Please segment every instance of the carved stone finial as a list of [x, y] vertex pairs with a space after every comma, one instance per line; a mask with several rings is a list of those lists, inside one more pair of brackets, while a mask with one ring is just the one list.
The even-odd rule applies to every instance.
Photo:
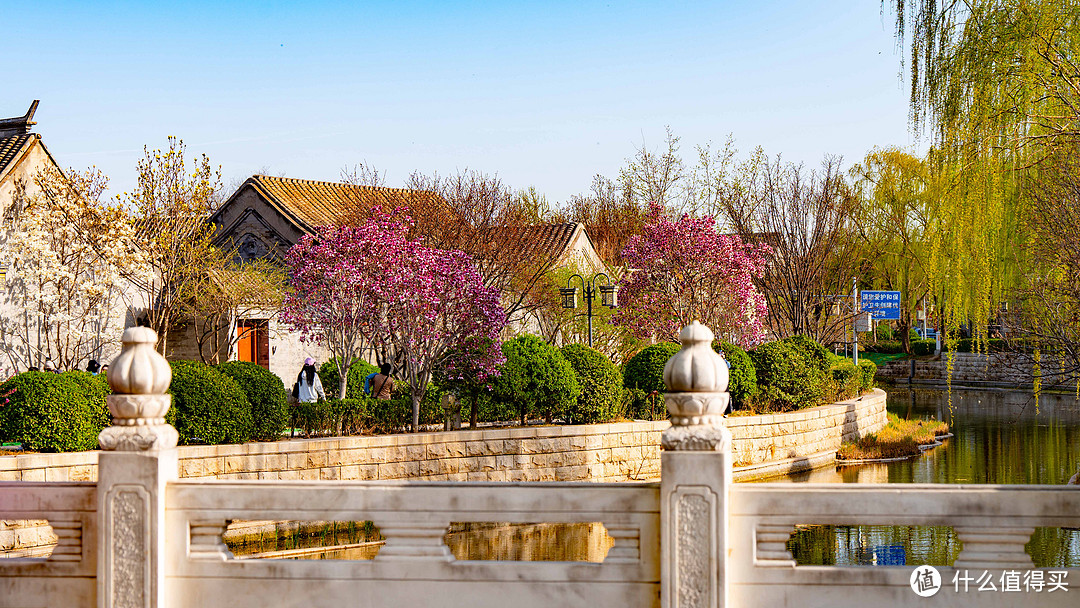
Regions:
[[107, 404], [112, 415], [113, 425], [99, 433], [99, 444], [103, 450], [136, 451], [165, 449], [177, 446], [177, 431], [163, 419], [171, 405], [171, 395], [166, 394], [171, 381], [172, 372], [168, 362], [153, 348], [158, 338], [153, 330], [143, 327], [132, 327], [125, 330], [122, 338], [123, 348], [119, 356], [111, 362], [107, 378], [114, 394], [107, 397]]
[[663, 378], [668, 391], [665, 395], [665, 401], [673, 425], [662, 433], [662, 447], [667, 450], [730, 451], [731, 435], [724, 425], [722, 416], [729, 404], [727, 363], [710, 348], [714, 335], [707, 327], [695, 321], [680, 332], [681, 350], [665, 363]]

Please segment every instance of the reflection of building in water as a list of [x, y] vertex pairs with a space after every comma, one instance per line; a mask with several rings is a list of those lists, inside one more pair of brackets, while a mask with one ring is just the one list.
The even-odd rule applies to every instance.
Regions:
[[559, 524], [555, 523], [513, 524], [499, 523], [454, 524], [444, 540], [457, 560], [576, 561], [602, 562], [614, 542], [601, 523]]

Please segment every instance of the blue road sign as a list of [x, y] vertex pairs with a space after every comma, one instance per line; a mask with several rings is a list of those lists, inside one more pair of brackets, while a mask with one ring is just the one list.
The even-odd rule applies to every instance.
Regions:
[[900, 320], [901, 291], [862, 291], [860, 294], [860, 307], [862, 311], [871, 313], [874, 320]]

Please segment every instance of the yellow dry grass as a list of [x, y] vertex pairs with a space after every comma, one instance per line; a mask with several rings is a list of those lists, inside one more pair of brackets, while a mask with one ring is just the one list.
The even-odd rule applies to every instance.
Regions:
[[950, 433], [948, 424], [935, 420], [902, 420], [893, 414], [888, 414], [888, 425], [877, 433], [865, 436], [856, 443], [844, 443], [837, 454], [838, 459], [849, 460], [880, 459], [913, 456], [921, 452], [918, 446], [934, 444], [938, 437]]

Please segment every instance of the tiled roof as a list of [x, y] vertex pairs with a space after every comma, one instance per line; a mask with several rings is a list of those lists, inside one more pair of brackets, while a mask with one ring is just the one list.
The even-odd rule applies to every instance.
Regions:
[[492, 230], [512, 234], [516, 242], [524, 243], [529, 255], [538, 259], [553, 262], [557, 261], [567, 250], [578, 226], [576, 223], [561, 223], [557, 224], [543, 224], [517, 227], [511, 226], [496, 228]]
[[347, 184], [300, 179], [255, 175], [247, 181], [268, 199], [288, 209], [311, 228], [339, 223], [353, 213], [365, 211], [379, 205], [388, 209], [401, 205], [412, 207], [418, 203], [425, 204], [441, 200], [436, 193], [427, 191], [351, 185]]
[[1, 174], [16, 157], [30, 139], [38, 137], [36, 134], [26, 133], [3, 138], [0, 138], [0, 172]]

